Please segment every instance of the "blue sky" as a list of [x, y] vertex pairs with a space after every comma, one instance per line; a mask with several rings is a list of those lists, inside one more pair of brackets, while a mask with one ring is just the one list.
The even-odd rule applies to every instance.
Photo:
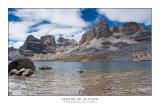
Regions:
[[9, 46], [14, 46], [12, 47], [18, 48], [23, 44], [27, 36], [31, 34], [38, 38], [45, 35], [54, 35], [56, 39], [61, 36], [67, 38], [71, 39], [75, 39], [78, 43], [81, 38], [82, 34], [86, 32], [88, 29], [98, 22], [103, 19], [105, 19], [110, 27], [116, 26], [120, 26], [124, 23], [127, 22], [136, 22], [147, 27], [147, 28], [151, 29], [151, 9], [94, 9], [90, 8], [88, 9], [16, 9], [10, 8], [8, 9], [9, 15], [8, 13], [9, 29]]

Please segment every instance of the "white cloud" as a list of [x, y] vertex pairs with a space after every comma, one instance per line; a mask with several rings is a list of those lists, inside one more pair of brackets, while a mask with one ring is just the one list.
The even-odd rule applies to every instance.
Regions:
[[[89, 24], [84, 21], [81, 17], [81, 14], [79, 9], [18, 9], [15, 11], [10, 13], [19, 17], [22, 21], [16, 22], [9, 22], [9, 36], [10, 40], [23, 41], [24, 41], [29, 34], [31, 34], [38, 38], [45, 35], [55, 35], [57, 39], [58, 37], [58, 35], [61, 34], [65, 37], [70, 38], [74, 38], [70, 36], [73, 35], [77, 35], [83, 31], [82, 28], [88, 26]], [[52, 23], [50, 24], [42, 24], [36, 27], [32, 28], [32, 29], [37, 31], [30, 33], [27, 32], [31, 30], [31, 25], [32, 26], [41, 22], [45, 20], [46, 20]], [[77, 40], [75, 36], [75, 40]]]
[[47, 20], [51, 22], [52, 23], [61, 24], [59, 25], [68, 26], [72, 26], [79, 27], [86, 26], [87, 24], [80, 16], [80, 10], [78, 9], [16, 9], [18, 10], [12, 13], [17, 16], [26, 21], [29, 21], [40, 22], [44, 20]]
[[131, 22], [131, 21], [139, 23], [144, 23], [146, 25], [150, 25], [151, 23], [151, 18], [152, 16], [151, 9], [98, 9], [98, 12], [103, 15], [104, 15], [108, 18], [113, 21], [126, 22]]
[[20, 22], [15, 22], [11, 21], [13, 22], [9, 22], [9, 39], [12, 40], [18, 40], [22, 41], [25, 40], [25, 39], [27, 36], [28, 35], [27, 32], [28, 31], [30, 26], [36, 23], [24, 21]]

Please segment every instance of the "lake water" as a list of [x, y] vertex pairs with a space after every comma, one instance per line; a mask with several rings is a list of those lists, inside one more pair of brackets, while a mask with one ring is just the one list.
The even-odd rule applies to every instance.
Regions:
[[[118, 96], [122, 96], [139, 95], [137, 96], [146, 95], [152, 95], [152, 82], [151, 61], [133, 62], [94, 62], [90, 63], [78, 62], [50, 62], [36, 61], [34, 63], [37, 69], [32, 76], [28, 77], [20, 76], [9, 76], [9, 95], [27, 95], [32, 96], [36, 95], [49, 96], [111, 96], [109, 95]], [[50, 70], [38, 70], [39, 65], [47, 65], [52, 67], [54, 69]], [[84, 70], [84, 73], [79, 73], [78, 70]]]

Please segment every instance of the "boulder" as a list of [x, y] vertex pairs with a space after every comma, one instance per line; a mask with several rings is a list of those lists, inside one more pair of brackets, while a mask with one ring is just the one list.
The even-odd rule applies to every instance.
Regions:
[[33, 74], [33, 71], [30, 69], [25, 69], [25, 70], [22, 74], [22, 76], [29, 76]]
[[15, 75], [18, 70], [14, 69], [10, 71], [9, 72], [10, 75]]
[[23, 68], [18, 71], [14, 73], [17, 75], [23, 75], [21, 74], [27, 70], [24, 68]]
[[9, 63], [8, 70], [9, 72], [14, 69], [18, 70], [18, 71], [23, 68], [27, 69], [31, 69], [33, 71], [37, 70], [36, 69], [32, 61], [28, 59], [17, 59]]
[[124, 24], [123, 24], [121, 28], [121, 33], [125, 34], [126, 35], [131, 35], [135, 33], [140, 29], [140, 25], [135, 22], [129, 22]]
[[53, 68], [45, 65], [43, 65], [38, 68], [41, 70], [51, 69]]

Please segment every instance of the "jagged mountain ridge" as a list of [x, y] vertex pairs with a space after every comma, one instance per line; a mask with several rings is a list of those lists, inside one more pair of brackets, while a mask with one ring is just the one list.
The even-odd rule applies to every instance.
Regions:
[[83, 62], [102, 61], [134, 61], [147, 60], [151, 60], [151, 33], [149, 29], [134, 22], [131, 22], [123, 24], [122, 27], [116, 27], [110, 28], [105, 20], [102, 20], [94, 26], [87, 31], [87, 32], [83, 34], [79, 44], [74, 40], [66, 39], [62, 37], [59, 38], [56, 44], [54, 36], [48, 35], [50, 36], [44, 36], [39, 39], [38, 39], [33, 36], [28, 36], [28, 37], [23, 45], [19, 48], [18, 52], [19, 52], [21, 56], [29, 58], [33, 60], [43, 60], [64, 61], [79, 61]]

